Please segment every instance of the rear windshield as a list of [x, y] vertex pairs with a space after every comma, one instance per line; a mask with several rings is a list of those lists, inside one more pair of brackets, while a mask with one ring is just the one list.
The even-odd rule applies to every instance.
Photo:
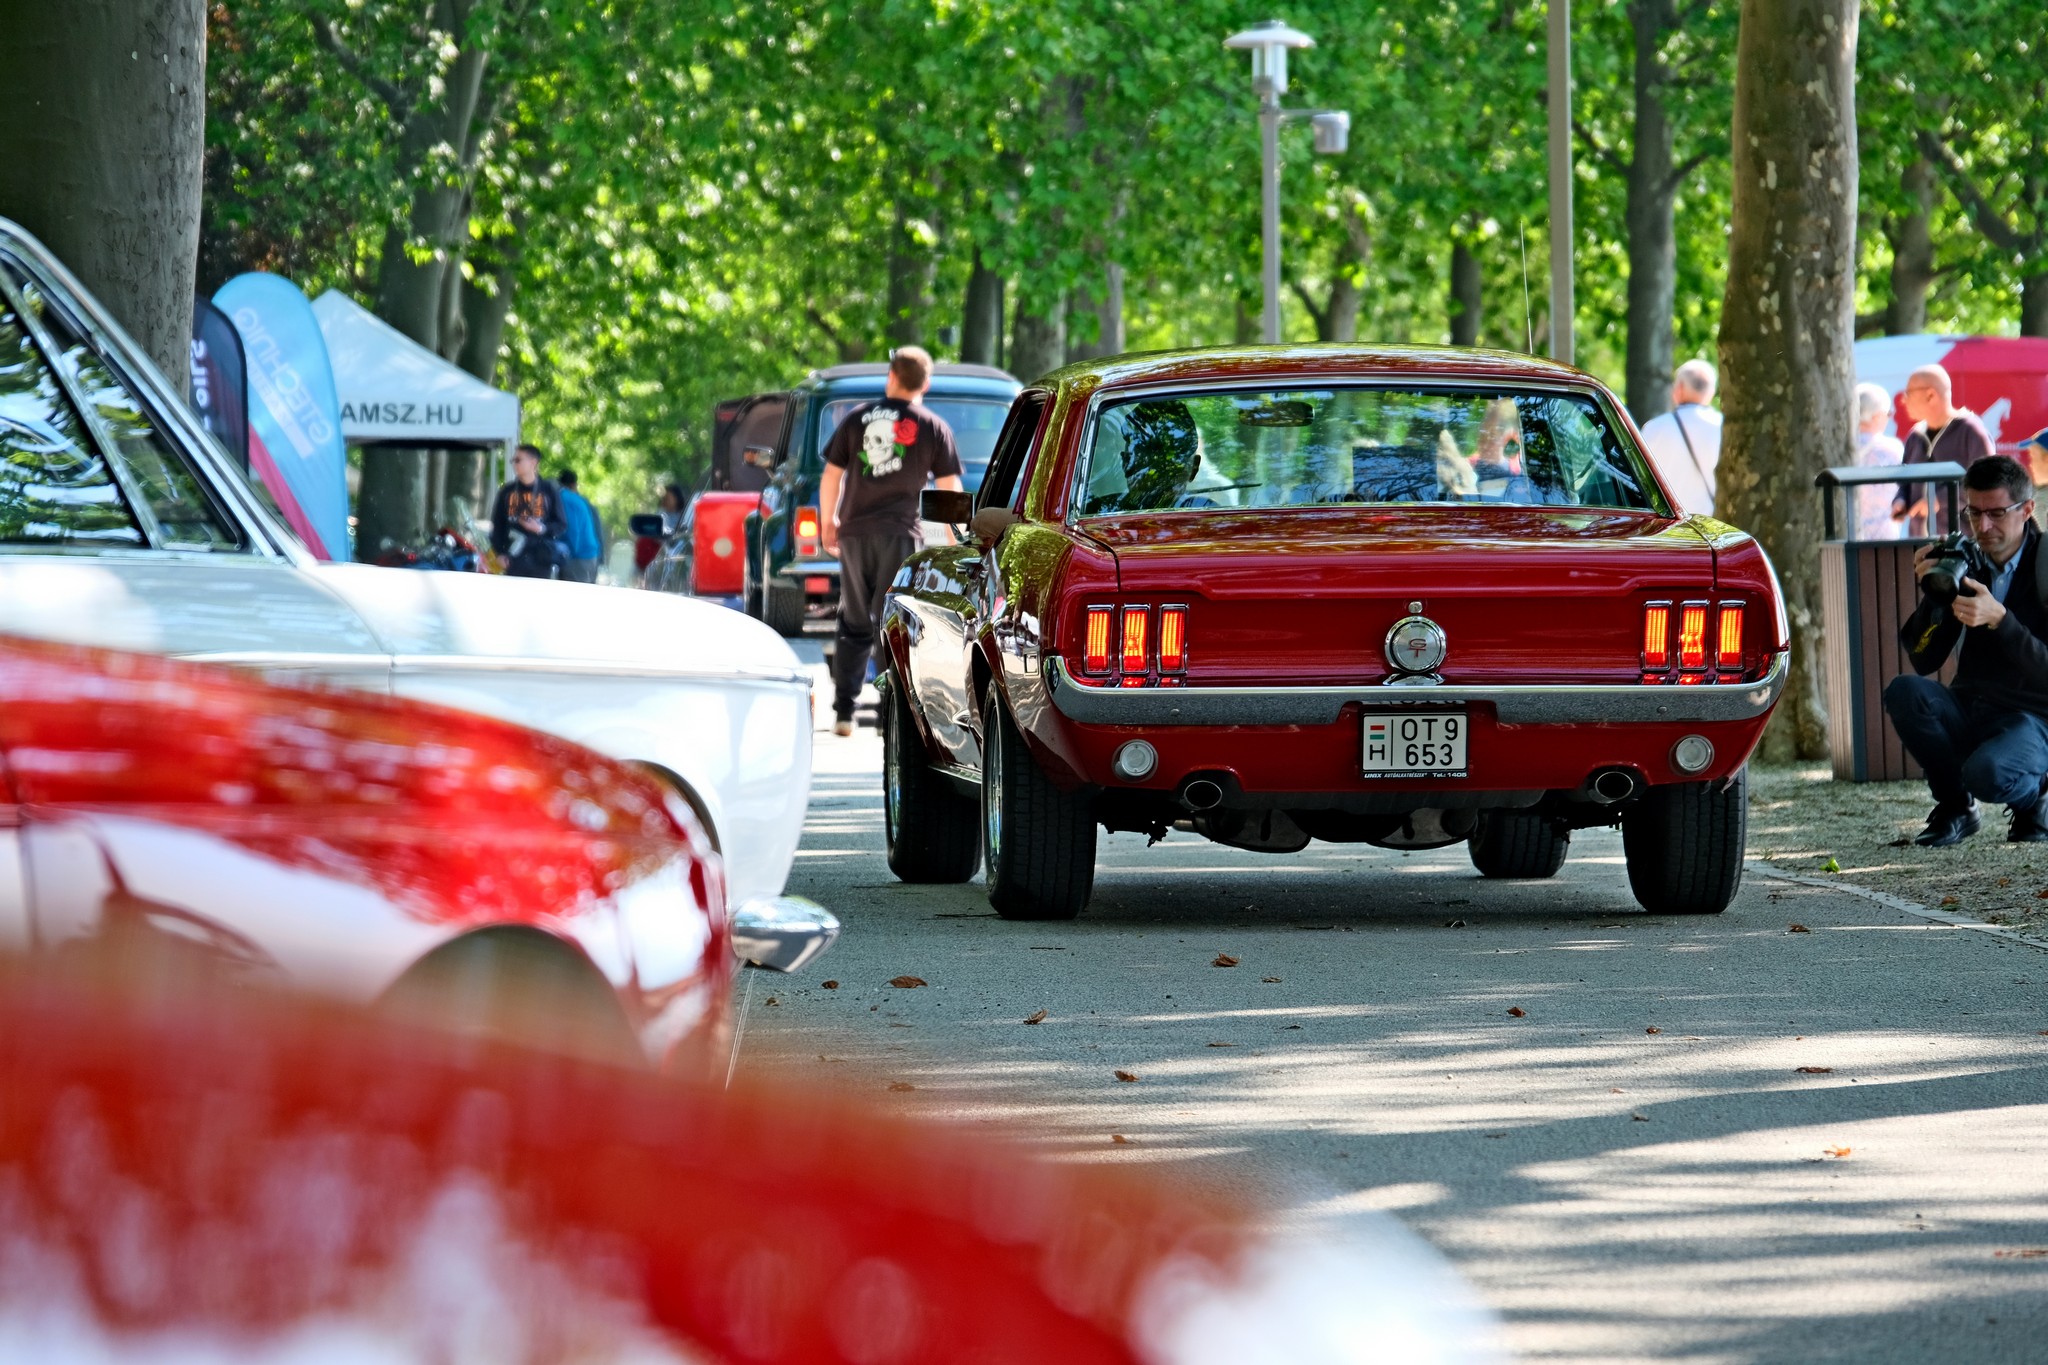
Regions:
[[[928, 395], [922, 403], [951, 427], [963, 468], [963, 485], [970, 494], [977, 491], [1010, 406], [1007, 401], [953, 398]], [[813, 464], [843, 420], [857, 408], [876, 400], [879, 395], [832, 399], [823, 406], [817, 430]]]
[[1590, 396], [1487, 388], [1333, 387], [1247, 390], [1147, 396], [1108, 403], [1099, 410], [1081, 473], [1079, 503], [1081, 516], [1181, 509], [1326, 506], [1343, 504], [1470, 503], [1664, 510], [1640, 455]]

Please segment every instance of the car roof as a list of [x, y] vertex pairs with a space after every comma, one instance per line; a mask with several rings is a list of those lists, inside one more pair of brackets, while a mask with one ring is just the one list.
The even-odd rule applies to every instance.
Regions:
[[1106, 388], [1158, 383], [1289, 379], [1442, 379], [1548, 383], [1598, 389], [1599, 381], [1577, 368], [1539, 357], [1507, 351], [1445, 346], [1319, 343], [1248, 346], [1223, 346], [1127, 354], [1078, 362], [1053, 371], [1037, 381], [1035, 387], [1061, 388], [1082, 385]]
[[[990, 366], [941, 363], [934, 367], [930, 388], [933, 397], [984, 397], [1008, 403], [1022, 389], [1021, 382], [1006, 372]], [[888, 367], [883, 363], [836, 366], [812, 372], [800, 386], [807, 391], [878, 396], [884, 391]]]
[[[1016, 378], [1004, 370], [994, 366], [960, 362], [936, 362], [933, 367], [933, 375], [989, 379], [1017, 383]], [[832, 366], [811, 371], [809, 378], [826, 381], [867, 376], [881, 377], [887, 373], [888, 365], [883, 362], [859, 362]]]

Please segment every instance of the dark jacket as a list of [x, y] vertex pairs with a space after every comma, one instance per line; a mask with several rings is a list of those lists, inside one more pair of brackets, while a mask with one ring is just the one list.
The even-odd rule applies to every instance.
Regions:
[[1900, 640], [1919, 675], [1932, 674], [1946, 662], [1961, 636], [1961, 651], [1951, 688], [1960, 699], [1994, 711], [2025, 711], [2048, 720], [2048, 556], [2041, 552], [2042, 534], [2030, 525], [2005, 605], [2007, 613], [1995, 629], [1965, 628], [1947, 609], [1937, 612], [1925, 595], [1901, 628]]
[[[490, 543], [498, 554], [507, 558], [507, 572], [513, 576], [552, 577], [567, 530], [559, 489], [553, 482], [541, 477], [531, 488], [512, 479], [499, 488], [492, 507]], [[546, 526], [545, 536], [536, 536], [516, 524], [519, 519], [536, 515]], [[519, 544], [514, 550], [515, 533]]]

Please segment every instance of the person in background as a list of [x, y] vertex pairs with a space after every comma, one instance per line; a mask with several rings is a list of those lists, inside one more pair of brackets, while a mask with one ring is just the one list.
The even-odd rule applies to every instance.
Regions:
[[577, 473], [572, 469], [563, 469], [557, 477], [566, 525], [567, 562], [563, 577], [580, 583], [595, 583], [603, 553], [604, 538], [601, 518], [591, 503], [579, 493]]
[[506, 561], [508, 576], [551, 578], [556, 576], [562, 558], [560, 546], [566, 530], [559, 491], [553, 483], [538, 476], [542, 453], [533, 445], [519, 445], [513, 459], [514, 478], [499, 488], [493, 503], [490, 539], [493, 550]]
[[1675, 498], [1680, 515], [1715, 514], [1717, 469], [1722, 437], [1722, 415], [1710, 406], [1717, 388], [1717, 374], [1711, 363], [1695, 358], [1680, 365], [1674, 375], [1671, 393], [1673, 408], [1641, 425], [1645, 446], [1655, 468]]
[[671, 536], [676, 532], [680, 525], [689, 501], [688, 495], [680, 485], [672, 482], [665, 485], [660, 496], [658, 510], [662, 518], [664, 537]]
[[[1883, 431], [1891, 415], [1891, 395], [1880, 385], [1868, 382], [1857, 385], [1855, 392], [1856, 415], [1855, 462], [1858, 467], [1895, 466], [1903, 461], [1903, 443]], [[1856, 488], [1856, 540], [1897, 540], [1901, 526], [1892, 516], [1896, 485], [1867, 485]]]
[[[1977, 414], [1954, 403], [1951, 377], [1942, 365], [1931, 364], [1912, 371], [1903, 394], [1904, 407], [1914, 426], [1903, 442], [1902, 464], [1953, 462], [1966, 468], [1994, 453], [1992, 441]], [[1905, 523], [1907, 535], [1918, 536], [1929, 534], [1929, 512], [1924, 485], [1902, 483], [1893, 505], [1893, 520]]]
[[862, 404], [845, 417], [826, 445], [819, 497], [822, 547], [840, 559], [840, 599], [835, 646], [835, 734], [850, 735], [855, 704], [863, 686], [888, 587], [905, 559], [917, 548], [920, 503], [928, 478], [940, 489], [962, 490], [962, 467], [950, 426], [920, 401], [929, 386], [933, 361], [923, 348], [904, 345], [891, 356], [882, 400]]
[[[2027, 468], [2037, 487], [2048, 480], [2048, 428], [2044, 428], [2022, 443], [2015, 459]], [[2035, 518], [2036, 526], [2048, 531], [2048, 505], [2044, 505], [2037, 499]]]

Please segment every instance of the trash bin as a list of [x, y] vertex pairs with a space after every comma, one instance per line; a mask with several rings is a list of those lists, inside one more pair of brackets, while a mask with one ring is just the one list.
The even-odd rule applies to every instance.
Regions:
[[[1821, 552], [1828, 722], [1833, 774], [1837, 780], [1858, 782], [1906, 780], [1921, 777], [1921, 770], [1905, 752], [1883, 709], [1883, 692], [1892, 678], [1912, 668], [1898, 641], [1899, 628], [1918, 602], [1912, 566], [1914, 554], [1929, 539], [1858, 540], [1853, 491], [1841, 499], [1847, 514], [1837, 522], [1837, 491], [1900, 483], [1901, 466], [1827, 468], [1815, 480], [1824, 502], [1825, 537]], [[1951, 529], [1957, 525], [1958, 488], [1965, 468], [1949, 461], [1911, 466], [1914, 481], [1942, 491], [1938, 510], [1930, 502], [1930, 519]], [[1945, 680], [1954, 672], [1952, 659], [1939, 674]]]

